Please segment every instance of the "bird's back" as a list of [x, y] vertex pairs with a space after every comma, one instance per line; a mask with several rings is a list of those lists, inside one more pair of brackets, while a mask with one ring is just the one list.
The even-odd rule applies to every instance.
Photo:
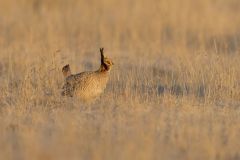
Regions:
[[103, 92], [106, 87], [107, 82], [109, 77], [108, 73], [102, 73], [95, 71], [90, 71], [88, 72], [83, 72], [73, 75], [68, 76], [66, 79], [65, 85], [66, 83], [67, 85], [65, 90], [69, 90], [70, 91], [70, 95], [75, 95], [84, 100], [92, 99], [95, 98]]

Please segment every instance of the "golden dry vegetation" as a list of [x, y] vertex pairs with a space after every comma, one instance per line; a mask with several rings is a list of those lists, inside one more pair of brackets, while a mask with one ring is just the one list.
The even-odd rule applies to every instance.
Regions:
[[[58, 159], [87, 160], [175, 160], [197, 159], [222, 160], [240, 160], [240, 63], [240, 0], [234, 0], [101, 0], [7, 0], [0, 0], [0, 160], [29, 160], [27, 159], [46, 160]], [[97, 69], [99, 65], [99, 47], [105, 47], [106, 55], [112, 58], [115, 64], [111, 73], [110, 81], [104, 94], [95, 103], [83, 104], [78, 99], [62, 97], [60, 93], [63, 82], [61, 67], [67, 63], [71, 64], [74, 72]]]

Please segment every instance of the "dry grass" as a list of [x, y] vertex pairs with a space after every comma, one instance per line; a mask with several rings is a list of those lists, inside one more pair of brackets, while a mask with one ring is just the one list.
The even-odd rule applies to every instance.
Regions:
[[[0, 159], [14, 159], [18, 160], [33, 159], [80, 159], [113, 160], [122, 159], [126, 160], [177, 159], [217, 159], [235, 160], [240, 159], [240, 85], [239, 81], [240, 77], [240, 31], [240, 0], [234, 0], [131, 0], [114, 1], [110, 0], [91, 0], [87, 1], [61, 0], [50, 1], [46, 0], [0, 0]], [[64, 98], [60, 96], [60, 91], [63, 80], [60, 67], [70, 62], [74, 72], [97, 69], [99, 62], [98, 48], [103, 46], [106, 50], [106, 55], [114, 59], [115, 65], [112, 70], [111, 79], [106, 91], [96, 103], [86, 105], [73, 98]]]

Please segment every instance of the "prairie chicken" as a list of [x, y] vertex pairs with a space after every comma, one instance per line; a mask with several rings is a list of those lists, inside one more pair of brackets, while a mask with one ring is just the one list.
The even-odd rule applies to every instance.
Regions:
[[103, 92], [106, 87], [108, 81], [111, 68], [114, 64], [109, 58], [105, 57], [103, 52], [104, 48], [100, 48], [101, 60], [101, 64], [99, 69], [95, 71], [89, 71], [83, 72], [76, 74], [72, 74], [70, 68], [69, 64], [63, 67], [62, 70], [63, 74], [65, 78], [65, 82], [63, 88], [62, 95], [71, 97], [76, 96], [82, 100], [84, 101], [88, 101], [96, 98]]

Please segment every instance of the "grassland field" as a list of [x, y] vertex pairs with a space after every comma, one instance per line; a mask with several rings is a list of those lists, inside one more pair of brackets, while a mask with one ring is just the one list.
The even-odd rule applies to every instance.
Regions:
[[[234, 0], [87, 0], [0, 0], [0, 160], [149, 160], [240, 160], [240, 155], [240, 16], [240, 0]], [[98, 100], [90, 104], [84, 104], [76, 98], [62, 97], [60, 93], [64, 81], [61, 70], [65, 64], [70, 64], [74, 73], [98, 69], [100, 62], [99, 48], [104, 46], [106, 55], [113, 59], [114, 63], [109, 82], [105, 91]]]

